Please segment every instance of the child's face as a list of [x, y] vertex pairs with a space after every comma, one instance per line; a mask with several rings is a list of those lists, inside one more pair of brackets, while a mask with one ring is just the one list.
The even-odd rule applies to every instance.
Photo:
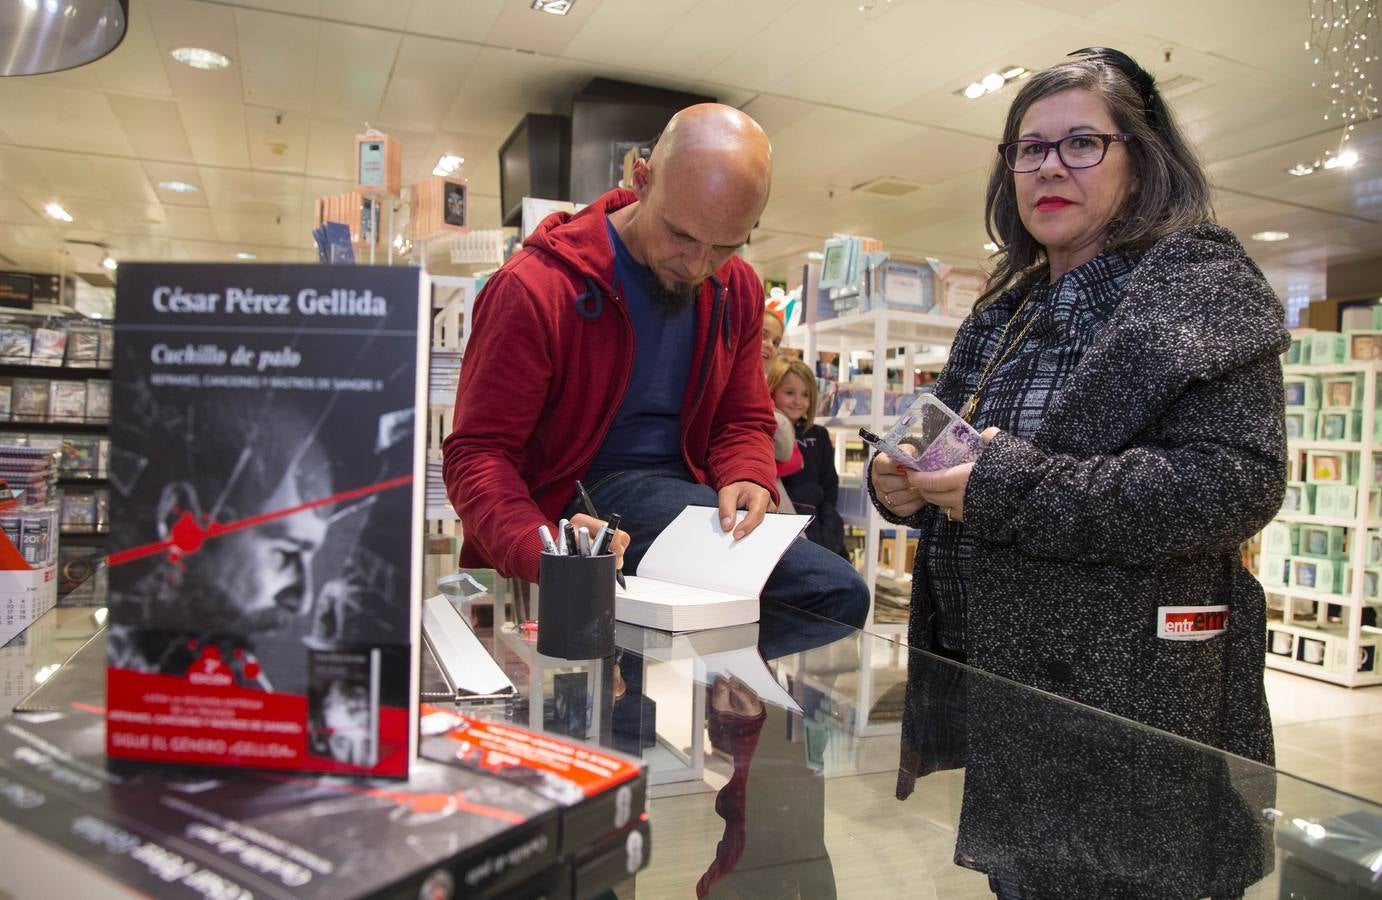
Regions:
[[783, 379], [773, 393], [773, 400], [776, 407], [789, 417], [793, 422], [808, 416], [809, 410], [809, 389], [800, 376], [789, 373]]
[[782, 322], [772, 315], [765, 313], [763, 323], [761, 353], [765, 367], [770, 362], [777, 357], [784, 334], [784, 327]]

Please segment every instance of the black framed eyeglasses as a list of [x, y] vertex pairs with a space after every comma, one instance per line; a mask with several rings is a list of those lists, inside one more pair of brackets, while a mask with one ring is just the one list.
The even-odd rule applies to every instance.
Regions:
[[1076, 133], [1054, 141], [1045, 141], [1037, 139], [1023, 139], [998, 145], [998, 150], [1010, 170], [1015, 173], [1027, 173], [1037, 171], [1044, 163], [1052, 149], [1056, 150], [1059, 159], [1064, 166], [1071, 169], [1091, 168], [1102, 162], [1112, 142], [1129, 142], [1134, 139], [1132, 135], [1123, 133]]

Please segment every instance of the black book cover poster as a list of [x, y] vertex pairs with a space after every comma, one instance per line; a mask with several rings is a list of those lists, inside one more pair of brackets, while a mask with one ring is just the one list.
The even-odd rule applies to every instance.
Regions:
[[111, 428], [110, 626], [107, 639], [108, 751], [112, 756], [182, 763], [404, 776], [415, 749], [421, 545], [422, 440], [414, 414], [425, 402], [425, 383], [419, 376], [429, 310], [421, 274], [412, 268], [294, 265], [127, 264], [121, 272]]

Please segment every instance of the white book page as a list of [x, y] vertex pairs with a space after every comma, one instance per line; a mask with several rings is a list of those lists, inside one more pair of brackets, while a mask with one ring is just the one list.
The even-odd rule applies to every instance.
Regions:
[[[689, 505], [655, 540], [638, 567], [644, 577], [690, 585], [739, 597], [758, 598], [765, 582], [782, 556], [811, 520], [809, 516], [768, 514], [757, 528], [742, 540], [735, 541], [731, 532], [721, 530], [718, 509]], [[738, 511], [736, 525], [748, 514], [744, 511]]]
[[702, 655], [698, 661], [704, 672], [704, 683], [712, 684], [716, 677], [734, 678], [748, 686], [763, 702], [798, 713], [803, 712], [798, 703], [777, 681], [756, 649], [751, 647], [737, 650]]
[[644, 576], [626, 576], [627, 589], [616, 588], [616, 598], [672, 607], [685, 606], [695, 606], [719, 602], [736, 601], [745, 599], [753, 595], [738, 595], [715, 591], [686, 584], [674, 583]]

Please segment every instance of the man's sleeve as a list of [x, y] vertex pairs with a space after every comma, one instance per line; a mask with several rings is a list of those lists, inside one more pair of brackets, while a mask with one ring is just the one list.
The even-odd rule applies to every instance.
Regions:
[[760, 485], [769, 491], [775, 503], [780, 502], [775, 485], [775, 465], [773, 457], [773, 440], [776, 424], [763, 370], [760, 333], [763, 304], [762, 288], [749, 268], [748, 279], [739, 274], [735, 282], [750, 282], [758, 296], [744, 296], [753, 292], [727, 285], [729, 314], [735, 317], [733, 356], [731, 375], [712, 422], [708, 452], [708, 459], [712, 486], [717, 490], [735, 482], [746, 481]]
[[462, 520], [466, 541], [476, 541], [501, 574], [537, 582], [541, 544], [536, 530], [547, 522], [518, 472], [523, 450], [537, 426], [553, 373], [548, 324], [524, 284], [509, 273], [499, 272], [476, 299], [473, 324], [459, 381], [452, 432], [443, 443], [444, 477], [449, 499]]

